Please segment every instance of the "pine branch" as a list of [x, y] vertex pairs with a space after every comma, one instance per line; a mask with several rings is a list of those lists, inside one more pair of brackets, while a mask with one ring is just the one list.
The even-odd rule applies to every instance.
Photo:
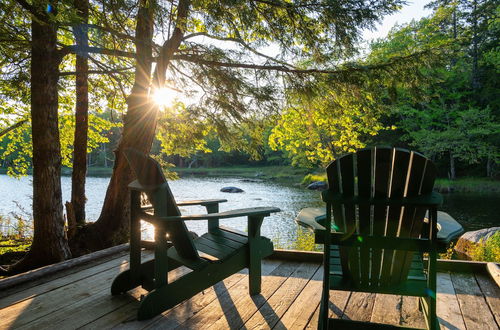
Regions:
[[14, 130], [19, 127], [23, 125], [27, 122], [28, 122], [28, 119], [23, 119], [7, 128], [1, 131], [0, 132], [0, 137], [4, 136], [4, 135], [13, 130]]
[[275, 58], [271, 56], [266, 55], [256, 50], [246, 43], [244, 41], [242, 38], [220, 37], [208, 34], [209, 33], [203, 32], [199, 32], [197, 33], [193, 33], [184, 37], [183, 40], [184, 40], [198, 36], [204, 36], [213, 39], [221, 41], [229, 41], [234, 42], [239, 44], [256, 55], [263, 57], [272, 61], [291, 68], [295, 69], [295, 67], [294, 66], [290, 64]]

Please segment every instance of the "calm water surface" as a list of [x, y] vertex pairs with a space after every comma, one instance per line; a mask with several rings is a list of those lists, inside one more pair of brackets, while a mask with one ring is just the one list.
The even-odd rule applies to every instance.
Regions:
[[[187, 177], [170, 183], [173, 192], [177, 200], [224, 198], [229, 201], [220, 205], [220, 210], [224, 211], [233, 209], [260, 206], [272, 206], [279, 207], [282, 211], [265, 219], [262, 229], [262, 234], [285, 246], [297, 237], [298, 225], [293, 221], [298, 212], [304, 207], [318, 207], [323, 206], [318, 192], [271, 182], [244, 182], [238, 178]], [[500, 193], [466, 193], [453, 193], [444, 195], [445, 202], [441, 209], [447, 212], [463, 225], [466, 230], [473, 230], [487, 227], [500, 226]], [[31, 208], [31, 199], [32, 193], [31, 176], [18, 179], [11, 178], [6, 175], [0, 175], [0, 215], [7, 216], [13, 212], [22, 213], [19, 207], [23, 208], [29, 212]], [[94, 221], [99, 216], [108, 183], [110, 178], [89, 177], [86, 184], [87, 200], [86, 210], [89, 221]], [[221, 223], [242, 230], [247, 230], [246, 218], [236, 218], [221, 221]], [[71, 177], [62, 177], [63, 201], [70, 200]], [[206, 232], [206, 222], [198, 222], [190, 221], [187, 226], [192, 230], [198, 233]], [[238, 194], [222, 193], [219, 189], [226, 186], [236, 186], [241, 188], [246, 192]], [[205, 212], [203, 207], [182, 207], [183, 214], [191, 214]], [[148, 238], [152, 238], [152, 229], [146, 226], [144, 236]]]
[[[297, 232], [297, 226], [294, 219], [300, 209], [313, 206], [321, 206], [320, 196], [318, 192], [269, 182], [244, 182], [238, 178], [189, 177], [169, 182], [173, 193], [178, 201], [194, 199], [204, 199], [223, 198], [229, 201], [220, 205], [220, 211], [227, 211], [233, 209], [261, 206], [273, 206], [278, 207], [283, 211], [265, 218], [261, 231], [262, 234], [279, 242], [284, 245], [295, 239]], [[16, 179], [0, 174], [0, 215], [8, 215], [14, 212], [21, 214], [20, 206], [26, 210], [31, 210], [32, 182], [31, 176]], [[86, 181], [86, 192], [87, 198], [86, 213], [88, 221], [94, 221], [99, 216], [107, 187], [109, 182], [109, 178], [89, 177]], [[233, 227], [240, 230], [247, 230], [246, 218], [235, 218], [233, 219], [221, 220], [221, 224]], [[62, 176], [63, 202], [70, 200], [71, 178]], [[191, 221], [187, 223], [189, 229], [199, 233], [206, 233], [206, 221]], [[205, 213], [204, 207], [192, 206], [180, 208], [183, 214]], [[244, 193], [233, 194], [220, 192], [221, 188], [227, 186], [236, 186], [244, 190]], [[144, 234], [145, 238], [153, 238], [152, 230], [146, 226]]]

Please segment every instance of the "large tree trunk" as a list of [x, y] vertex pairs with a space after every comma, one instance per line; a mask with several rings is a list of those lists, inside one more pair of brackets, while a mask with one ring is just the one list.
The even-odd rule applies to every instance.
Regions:
[[105, 248], [126, 241], [129, 233], [129, 202], [127, 185], [131, 180], [131, 173], [122, 151], [128, 147], [132, 147], [145, 152], [149, 151], [155, 133], [158, 109], [148, 102], [148, 94], [151, 76], [152, 59], [153, 7], [147, 5], [148, 1], [141, 0], [141, 5], [138, 13], [136, 29], [136, 50], [137, 60], [135, 74], [135, 81], [131, 94], [127, 100], [128, 110], [124, 120], [124, 125], [121, 139], [115, 153], [115, 161], [112, 176], [107, 191], [100, 217], [96, 222], [78, 230], [76, 235], [71, 242], [71, 247], [74, 254], [80, 254]]
[[31, 109], [33, 156], [33, 207], [34, 229], [33, 243], [26, 257], [8, 269], [11, 273], [19, 272], [68, 259], [71, 255], [65, 235], [60, 178], [61, 161], [58, 119], [58, 95], [57, 86], [59, 74], [59, 65], [60, 59], [56, 48], [57, 40], [57, 30], [55, 26], [49, 23], [41, 23], [33, 18], [32, 25], [31, 95]]
[[[149, 96], [151, 79], [153, 20], [153, 7], [149, 1], [141, 0], [136, 29], [136, 56], [137, 60], [134, 85], [127, 101], [128, 109], [124, 122], [122, 137], [115, 152], [115, 161], [112, 176], [107, 191], [100, 217], [96, 222], [79, 230], [77, 238], [71, 241], [72, 251], [83, 253], [101, 249], [127, 241], [129, 234], [129, 215], [130, 211], [128, 185], [132, 180], [132, 174], [123, 153], [124, 149], [131, 147], [146, 153], [150, 150], [155, 134], [157, 120], [158, 108]], [[159, 88], [164, 85], [166, 71], [174, 53], [178, 50], [184, 34], [190, 2], [189, 0], [180, 0], [177, 9], [176, 26], [171, 36], [162, 46], [153, 77], [152, 88]]]
[[[71, 205], [74, 212], [74, 221], [76, 225], [81, 226], [85, 225], [85, 204], [86, 200], [85, 193], [85, 184], [87, 168], [87, 149], [88, 127], [88, 61], [86, 52], [79, 50], [88, 47], [88, 39], [86, 26], [89, 14], [89, 5], [88, 0], [75, 0], [74, 4], [80, 19], [80, 24], [74, 27], [74, 33], [77, 45], [79, 46], [76, 55], [76, 78], [75, 85], [76, 95], [75, 118], [74, 150], [73, 155], [72, 187], [71, 194]], [[71, 222], [68, 216], [68, 224]], [[68, 231], [73, 233], [73, 230]]]

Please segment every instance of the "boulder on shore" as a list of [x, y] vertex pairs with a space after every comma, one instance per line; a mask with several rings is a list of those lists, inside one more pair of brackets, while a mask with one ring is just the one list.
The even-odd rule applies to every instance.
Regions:
[[312, 190], [324, 190], [328, 189], [328, 185], [326, 182], [320, 181], [315, 181], [317, 182], [313, 182], [306, 187], [307, 189]]
[[500, 231], [500, 227], [494, 227], [490, 228], [487, 228], [474, 231], [470, 231], [463, 234], [459, 239], [454, 248], [455, 251], [459, 259], [468, 260], [472, 260], [471, 252], [474, 248], [480, 244], [484, 244], [485, 241], [492, 236], [497, 232]]
[[224, 187], [220, 189], [221, 192], [234, 193], [240, 193], [244, 192], [244, 190], [240, 188], [231, 186], [227, 187]]

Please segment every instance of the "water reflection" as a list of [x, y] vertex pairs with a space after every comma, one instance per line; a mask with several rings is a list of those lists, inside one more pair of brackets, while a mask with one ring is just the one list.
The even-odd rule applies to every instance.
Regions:
[[[224, 198], [229, 201], [220, 205], [220, 211], [242, 208], [261, 206], [273, 206], [278, 207], [283, 211], [266, 218], [262, 227], [262, 234], [274, 240], [279, 247], [295, 247], [308, 234], [297, 226], [294, 219], [301, 209], [307, 207], [319, 207], [323, 205], [318, 192], [271, 182], [244, 182], [237, 178], [186, 177], [170, 183], [172, 191], [178, 200]], [[444, 195], [445, 202], [441, 209], [449, 213], [463, 225], [466, 230], [472, 230], [500, 225], [500, 193], [485, 194], [459, 193]], [[24, 177], [19, 180], [0, 174], [0, 215], [8, 215], [11, 211], [20, 212], [15, 202], [27, 210], [31, 210], [31, 198], [32, 194], [31, 177]], [[89, 177], [86, 182], [87, 202], [86, 208], [87, 218], [93, 222], [99, 216], [107, 187], [110, 178]], [[246, 218], [235, 218], [221, 221], [221, 223], [243, 231], [247, 229]], [[200, 234], [206, 231], [206, 221], [192, 221], [187, 223], [189, 229]], [[62, 177], [63, 201], [70, 200], [71, 177]], [[220, 192], [220, 188], [227, 186], [237, 186], [244, 190], [244, 193], [233, 194]], [[205, 212], [203, 207], [192, 206], [181, 208], [182, 214], [192, 214]], [[144, 238], [152, 238], [153, 234], [151, 226], [144, 225]]]

